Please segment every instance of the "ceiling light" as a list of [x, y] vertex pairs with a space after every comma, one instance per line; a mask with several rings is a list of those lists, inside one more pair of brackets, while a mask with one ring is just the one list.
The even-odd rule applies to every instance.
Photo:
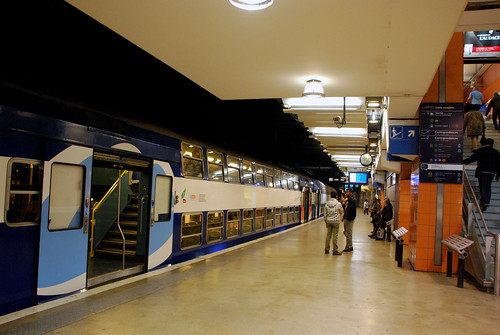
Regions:
[[303, 97], [312, 98], [320, 98], [325, 96], [323, 87], [320, 80], [315, 79], [311, 79], [309, 80], [308, 80], [304, 88], [303, 95]]
[[366, 137], [366, 128], [348, 128], [328, 127], [315, 127], [310, 129], [314, 136], [344, 137]]
[[381, 105], [380, 102], [368, 102], [367, 105], [367, 107], [376, 108], [380, 108]]
[[370, 142], [370, 147], [376, 147], [377, 145], [377, 143], [372, 142], [371, 144]]
[[259, 10], [264, 9], [272, 5], [274, 0], [229, 0], [229, 1], [232, 5], [241, 9], [248, 10]]
[[[282, 100], [285, 108], [292, 110], [314, 110], [331, 111], [329, 110], [342, 111], [344, 108], [344, 97], [325, 97], [320, 99], [316, 98], [301, 97], [303, 98], [283, 98]], [[348, 111], [358, 111], [362, 108], [364, 103], [364, 99], [360, 97], [345, 97], [345, 109]]]

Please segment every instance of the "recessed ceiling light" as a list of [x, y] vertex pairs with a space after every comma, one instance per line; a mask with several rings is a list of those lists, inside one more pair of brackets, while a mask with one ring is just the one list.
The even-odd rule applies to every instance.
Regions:
[[274, 0], [229, 0], [230, 3], [236, 7], [246, 10], [259, 10], [264, 9], [272, 5]]

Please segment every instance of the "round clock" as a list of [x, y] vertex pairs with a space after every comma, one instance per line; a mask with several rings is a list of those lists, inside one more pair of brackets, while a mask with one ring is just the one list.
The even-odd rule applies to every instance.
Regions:
[[373, 159], [371, 155], [369, 153], [365, 153], [360, 156], [360, 163], [364, 166], [368, 166], [372, 164], [373, 163]]

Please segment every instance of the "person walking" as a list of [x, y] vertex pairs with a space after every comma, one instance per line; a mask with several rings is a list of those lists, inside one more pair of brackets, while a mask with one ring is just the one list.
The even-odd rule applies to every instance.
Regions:
[[484, 99], [483, 95], [478, 89], [478, 87], [474, 87], [473, 91], [471, 92], [470, 93], [468, 97], [467, 102], [470, 102], [471, 106], [470, 105], [470, 110], [480, 110], [481, 107]]
[[352, 189], [348, 188], [345, 193], [346, 198], [344, 200], [344, 234], [346, 238], [346, 246], [343, 252], [349, 252], [353, 251], [353, 246], [352, 237], [353, 227], [354, 221], [356, 217], [356, 208], [357, 210], [356, 200], [353, 196], [353, 192]]
[[473, 110], [465, 115], [464, 122], [464, 132], [467, 131], [467, 136], [471, 138], [472, 150], [476, 150], [478, 146], [478, 136], [485, 136], [485, 130], [486, 126], [483, 115], [477, 110]]
[[486, 111], [486, 118], [488, 117], [492, 109], [493, 109], [492, 117], [494, 126], [497, 130], [499, 129], [500, 107], [500, 95], [498, 91], [495, 91], [493, 97], [488, 104]]
[[485, 145], [479, 149], [475, 150], [471, 156], [463, 161], [464, 164], [468, 164], [477, 161], [477, 167], [475, 172], [475, 176], [478, 180], [481, 199], [480, 202], [480, 209], [485, 212], [491, 200], [491, 185], [496, 173], [496, 181], [499, 181], [500, 177], [500, 155], [499, 151], [493, 148], [494, 140], [490, 138], [484, 141]]
[[338, 250], [338, 236], [339, 228], [344, 212], [342, 205], [337, 199], [338, 192], [334, 188], [331, 192], [331, 198], [325, 205], [325, 213], [324, 218], [327, 230], [327, 233], [325, 243], [325, 254], [329, 254], [331, 241], [333, 249], [332, 255], [342, 255]]
[[365, 199], [363, 206], [364, 211], [364, 215], [368, 215], [369, 214], [369, 210], [370, 206], [368, 200]]

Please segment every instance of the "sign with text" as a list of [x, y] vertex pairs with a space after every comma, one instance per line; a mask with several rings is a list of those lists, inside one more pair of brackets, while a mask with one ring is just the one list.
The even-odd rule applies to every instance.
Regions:
[[463, 103], [423, 103], [420, 107], [420, 182], [443, 183], [462, 183], [463, 138]]

